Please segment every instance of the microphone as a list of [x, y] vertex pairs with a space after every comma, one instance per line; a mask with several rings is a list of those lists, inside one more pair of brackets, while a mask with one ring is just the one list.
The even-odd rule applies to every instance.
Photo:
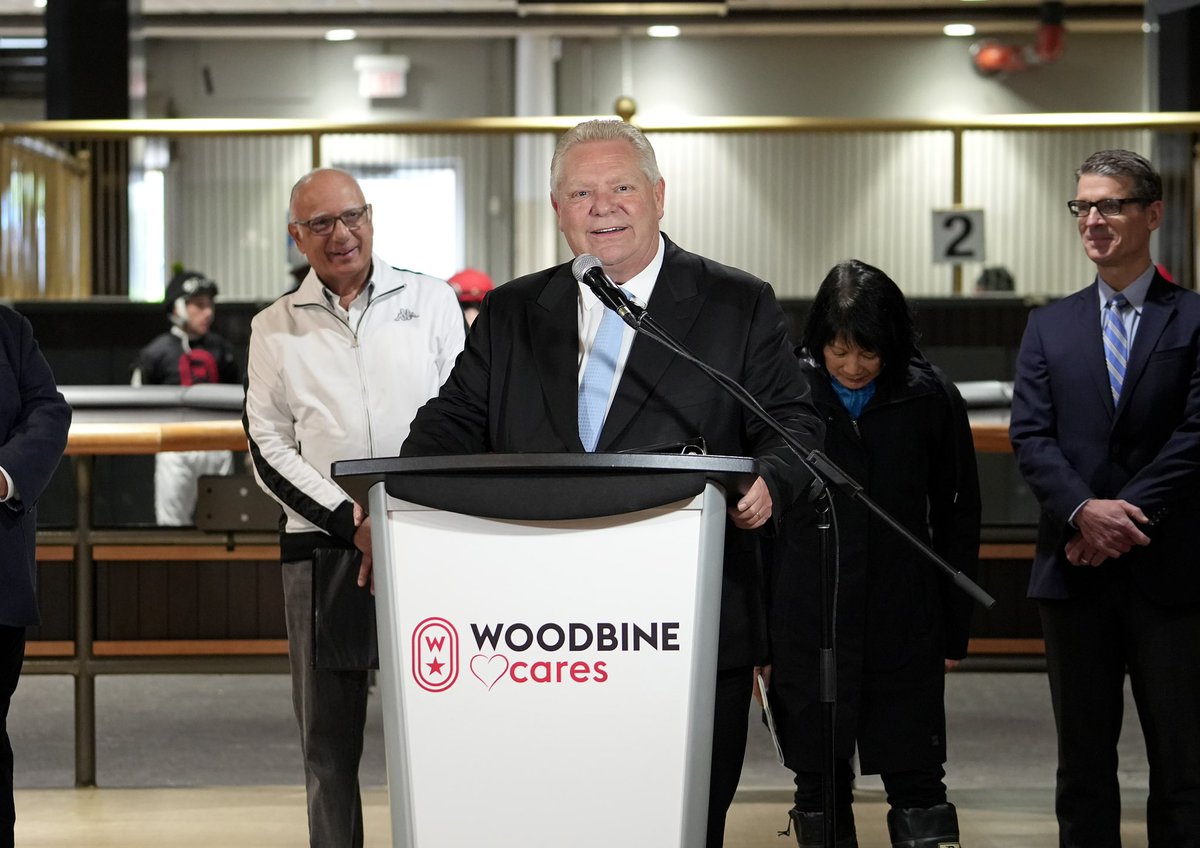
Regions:
[[581, 254], [573, 260], [571, 270], [575, 279], [588, 286], [602, 303], [608, 308], [616, 312], [628, 324], [638, 329], [639, 319], [630, 308], [630, 303], [611, 280], [603, 273], [601, 261], [593, 255]]

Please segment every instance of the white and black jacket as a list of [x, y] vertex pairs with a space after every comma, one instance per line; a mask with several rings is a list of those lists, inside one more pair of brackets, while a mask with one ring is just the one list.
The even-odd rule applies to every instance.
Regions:
[[265, 491], [283, 506], [286, 520], [280, 537], [283, 561], [309, 558], [315, 545], [352, 545], [354, 530], [352, 500], [329, 476], [333, 461], [397, 455], [417, 409], [440, 389], [463, 346], [466, 328], [454, 291], [443, 280], [389, 266], [376, 255], [373, 259], [370, 302], [354, 327], [334, 310], [318, 277], [312, 270], [296, 290], [286, 294], [255, 316], [251, 325], [243, 421], [257, 479]]

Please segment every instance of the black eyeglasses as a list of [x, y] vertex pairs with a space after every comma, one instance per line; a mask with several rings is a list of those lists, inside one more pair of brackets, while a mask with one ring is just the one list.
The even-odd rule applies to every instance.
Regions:
[[348, 209], [335, 216], [320, 216], [304, 221], [293, 221], [292, 223], [306, 228], [315, 235], [326, 235], [331, 234], [339, 220], [345, 225], [348, 230], [355, 231], [366, 221], [370, 220], [371, 205], [367, 204], [361, 207]]
[[1072, 200], [1068, 201], [1067, 205], [1072, 215], [1079, 218], [1085, 218], [1090, 215], [1090, 211], [1094, 208], [1099, 212], [1102, 217], [1106, 217], [1121, 214], [1123, 206], [1130, 203], [1144, 204], [1150, 202], [1147, 198], [1107, 198], [1098, 201]]

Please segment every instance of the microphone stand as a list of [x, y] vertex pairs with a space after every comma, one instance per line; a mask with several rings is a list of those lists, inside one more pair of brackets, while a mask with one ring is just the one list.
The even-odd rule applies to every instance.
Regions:
[[[654, 320], [645, 308], [629, 301], [611, 283], [607, 286], [591, 286], [605, 306], [617, 312], [637, 333], [649, 337], [700, 369], [780, 437], [814, 479], [806, 493], [818, 514], [818, 543], [820, 562], [821, 601], [820, 694], [823, 739], [822, 770], [823, 841], [825, 848], [834, 848], [836, 837], [834, 783], [836, 756], [835, 752], [836, 658], [834, 647], [834, 623], [836, 612], [833, 607], [832, 574], [837, 570], [831, 533], [833, 507], [827, 485], [833, 485], [852, 500], [861, 504], [949, 577], [955, 585], [987, 609], [995, 606], [995, 600], [977, 584], [934, 551], [864, 493], [862, 486], [818, 449], [808, 449], [755, 399], [753, 395], [736, 381], [699, 359]], [[627, 301], [624, 309], [618, 308], [617, 301]]]

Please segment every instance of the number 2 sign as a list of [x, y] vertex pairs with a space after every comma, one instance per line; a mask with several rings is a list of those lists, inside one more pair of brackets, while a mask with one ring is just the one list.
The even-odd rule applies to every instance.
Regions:
[[933, 260], [936, 263], [951, 263], [977, 262], [985, 260], [984, 223], [983, 210], [977, 209], [967, 210], [933, 210], [932, 226]]

